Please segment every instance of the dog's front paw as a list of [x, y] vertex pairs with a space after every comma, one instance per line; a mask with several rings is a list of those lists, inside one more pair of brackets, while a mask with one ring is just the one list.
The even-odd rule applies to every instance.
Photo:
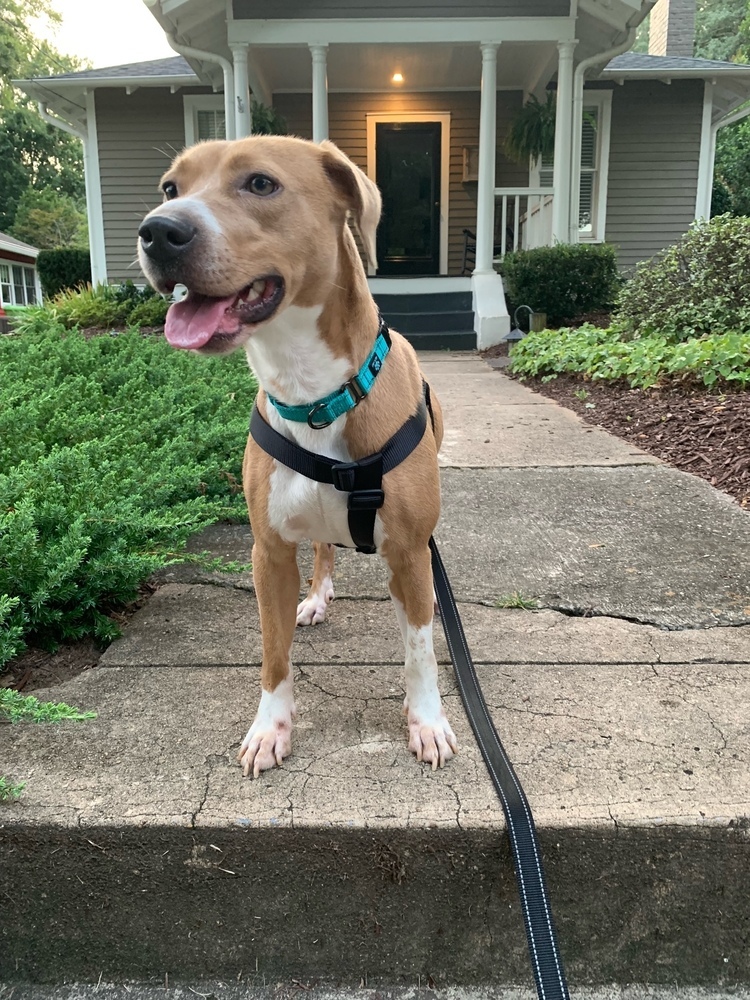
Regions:
[[243, 775], [248, 776], [252, 770], [253, 776], [257, 778], [260, 772], [281, 764], [284, 758], [291, 754], [291, 719], [271, 723], [267, 720], [256, 719], [243, 741], [238, 754], [238, 759], [243, 768]]
[[409, 748], [416, 756], [418, 761], [431, 764], [433, 771], [441, 767], [454, 756], [458, 749], [456, 738], [442, 710], [439, 718], [433, 721], [427, 721], [409, 712], [408, 718], [409, 732]]
[[328, 605], [334, 599], [334, 590], [331, 584], [324, 586], [317, 591], [310, 593], [307, 598], [298, 605], [296, 622], [297, 626], [306, 626], [319, 624], [325, 621]]

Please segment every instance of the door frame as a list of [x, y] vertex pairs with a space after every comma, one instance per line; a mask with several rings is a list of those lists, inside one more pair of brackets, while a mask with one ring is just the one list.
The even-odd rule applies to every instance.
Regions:
[[376, 125], [380, 123], [440, 123], [440, 137], [441, 160], [440, 165], [440, 223], [439, 256], [439, 275], [448, 275], [449, 198], [450, 186], [450, 130], [451, 112], [418, 113], [412, 112], [390, 113], [366, 113], [367, 131], [367, 176], [377, 184], [376, 169]]

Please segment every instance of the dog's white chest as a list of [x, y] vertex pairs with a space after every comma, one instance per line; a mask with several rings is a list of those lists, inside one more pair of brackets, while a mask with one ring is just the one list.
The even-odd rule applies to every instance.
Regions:
[[296, 543], [305, 539], [336, 544], [353, 545], [348, 525], [347, 495], [329, 485], [316, 483], [275, 462], [276, 467], [271, 476], [268, 510], [270, 524], [285, 541]]

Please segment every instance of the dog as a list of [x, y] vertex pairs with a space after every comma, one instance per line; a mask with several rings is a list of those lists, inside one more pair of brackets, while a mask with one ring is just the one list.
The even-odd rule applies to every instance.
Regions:
[[[164, 333], [172, 346], [202, 354], [227, 354], [243, 346], [259, 384], [258, 411], [275, 430], [310, 451], [346, 463], [377, 452], [419, 407], [424, 387], [416, 354], [405, 338], [393, 331], [391, 348], [366, 398], [321, 430], [282, 418], [269, 395], [291, 406], [312, 403], [337, 390], [358, 371], [372, 349], [381, 323], [349, 219], [359, 232], [366, 257], [375, 267], [375, 234], [382, 208], [378, 187], [330, 141], [315, 143], [292, 137], [260, 137], [199, 143], [178, 155], [160, 182], [165, 201], [146, 216], [139, 230], [138, 258], [149, 281], [162, 294], [172, 294], [178, 283], [188, 287], [188, 296], [170, 307]], [[237, 754], [245, 776], [275, 767], [291, 753], [292, 722], [295, 715], [291, 650], [295, 627], [323, 623], [333, 595], [334, 545], [352, 546], [345, 495], [332, 486], [310, 481], [273, 459], [249, 437], [244, 457], [243, 482], [254, 539], [252, 561], [262, 632], [261, 696], [258, 711]], [[405, 645], [405, 703], [409, 747], [419, 760], [440, 768], [457, 752], [457, 742], [441, 703], [432, 634], [434, 599], [429, 543], [440, 512], [438, 453], [444, 430], [439, 402], [432, 396], [432, 421], [416, 449], [383, 479], [385, 499], [375, 519], [374, 541], [389, 570], [389, 589]], [[300, 602], [297, 545], [306, 538], [314, 543], [314, 568], [309, 594]]]

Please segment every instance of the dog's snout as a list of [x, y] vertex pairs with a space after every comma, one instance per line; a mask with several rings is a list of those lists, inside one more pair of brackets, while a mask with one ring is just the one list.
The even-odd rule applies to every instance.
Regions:
[[166, 263], [173, 260], [187, 249], [196, 235], [197, 229], [192, 223], [174, 216], [158, 215], [144, 221], [139, 230], [141, 245], [148, 257], [158, 263]]

